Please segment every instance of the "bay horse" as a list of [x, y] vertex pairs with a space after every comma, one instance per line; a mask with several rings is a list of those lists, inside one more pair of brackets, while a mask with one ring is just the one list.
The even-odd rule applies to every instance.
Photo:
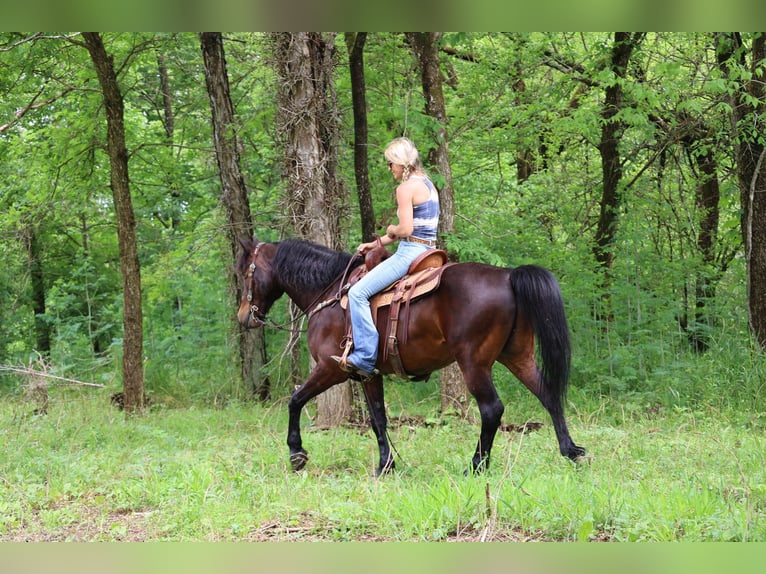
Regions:
[[[456, 361], [469, 391], [476, 401], [481, 419], [480, 435], [471, 463], [474, 473], [486, 469], [504, 408], [490, 376], [495, 361], [505, 365], [539, 400], [551, 416], [561, 454], [576, 462], [586, 451], [574, 443], [566, 425], [563, 403], [569, 378], [571, 350], [569, 332], [560, 287], [551, 272], [534, 264], [507, 269], [480, 263], [455, 263], [444, 270], [438, 289], [410, 303], [408, 340], [398, 351], [408, 375], [420, 379]], [[235, 268], [245, 284], [237, 315], [240, 324], [250, 329], [266, 325], [266, 315], [276, 300], [285, 293], [309, 319], [307, 327], [308, 348], [316, 364], [305, 381], [291, 396], [288, 406], [289, 418], [287, 439], [293, 471], [301, 470], [309, 458], [301, 443], [300, 422], [301, 409], [312, 398], [349, 377], [330, 356], [338, 354], [347, 331], [346, 312], [332, 295], [339, 292], [348, 269], [362, 264], [363, 258], [302, 240], [290, 239], [272, 243], [240, 238], [243, 249]], [[388, 440], [382, 375], [394, 372], [393, 364], [382, 359], [384, 338], [382, 334], [376, 375], [362, 383], [380, 455], [377, 476], [396, 468]], [[385, 329], [387, 309], [378, 310], [378, 332]], [[535, 358], [535, 338], [543, 364], [539, 369]]]

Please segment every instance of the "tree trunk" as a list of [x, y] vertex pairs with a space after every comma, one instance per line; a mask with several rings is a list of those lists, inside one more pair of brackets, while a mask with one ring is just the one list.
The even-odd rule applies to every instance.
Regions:
[[[749, 195], [746, 199], [748, 206], [745, 210], [747, 215], [743, 234], [746, 238], [745, 243], [747, 251], [748, 275], [748, 308], [750, 327], [752, 332], [761, 348], [766, 351], [766, 149], [762, 145], [750, 180]], [[762, 111], [758, 114], [762, 118], [766, 113], [766, 107], [761, 103]], [[759, 132], [764, 133], [766, 126], [762, 126]]]
[[113, 58], [108, 55], [99, 33], [85, 32], [83, 37], [97, 73], [103, 96], [107, 122], [107, 149], [110, 161], [110, 180], [116, 214], [120, 262], [123, 284], [123, 367], [124, 409], [127, 415], [142, 411], [144, 407], [144, 390], [142, 312], [140, 268], [138, 255], [136, 225], [129, 185], [128, 162], [124, 124], [124, 105], [113, 64]]
[[448, 146], [447, 117], [442, 85], [442, 79], [438, 56], [438, 43], [442, 33], [438, 32], [407, 33], [408, 40], [418, 61], [421, 73], [421, 80], [425, 102], [425, 111], [427, 115], [437, 120], [439, 126], [434, 137], [433, 145], [429, 145], [428, 163], [436, 166], [439, 173], [444, 179], [444, 183], [439, 190], [439, 195], [441, 210], [439, 225], [439, 232], [442, 237], [441, 241], [443, 247], [443, 234], [454, 232], [454, 194]]
[[[680, 141], [691, 168], [696, 177], [695, 203], [699, 216], [699, 230], [696, 241], [697, 250], [702, 257], [702, 267], [696, 271], [695, 288], [694, 319], [690, 323], [687, 306], [679, 319], [679, 323], [695, 351], [704, 352], [708, 347], [706, 328], [712, 321], [707, 309], [708, 303], [714, 299], [718, 280], [730, 262], [730, 257], [724, 254], [717, 255], [717, 234], [720, 211], [719, 207], [720, 189], [718, 174], [719, 167], [716, 157], [715, 135], [702, 116], [694, 117], [681, 111], [672, 122], [650, 113], [650, 120], [659, 128], [664, 131], [668, 141]], [[665, 160], [660, 159], [660, 171], [664, 168]], [[684, 302], [687, 303], [687, 291], [684, 287]], [[676, 126], [677, 132], [672, 132], [672, 126]]]
[[620, 186], [622, 177], [622, 167], [619, 146], [625, 128], [624, 123], [616, 118], [623, 106], [623, 94], [622, 83], [626, 76], [628, 63], [632, 53], [643, 37], [643, 33], [615, 32], [608, 66], [616, 80], [607, 85], [601, 113], [602, 125], [599, 146], [602, 168], [602, 194], [600, 204], [600, 214], [595, 235], [594, 254], [596, 261], [604, 273], [602, 288], [602, 296], [604, 307], [599, 316], [609, 321], [613, 320], [609, 295], [614, 254], [613, 249], [622, 201]]
[[[438, 56], [438, 43], [441, 36], [441, 32], [425, 32], [423, 33], [408, 33], [407, 38], [419, 63], [423, 92], [426, 104], [426, 114], [437, 120], [439, 127], [428, 155], [428, 163], [436, 166], [438, 171], [444, 179], [444, 183], [439, 190], [440, 212], [439, 230], [441, 246], [444, 247], [444, 235], [454, 232], [454, 193], [448, 145], [447, 117], [442, 86], [442, 79]], [[462, 374], [456, 363], [440, 370], [440, 385], [441, 409], [443, 413], [456, 412], [461, 416], [467, 416], [468, 398]]]
[[755, 33], [752, 41], [750, 67], [750, 79], [743, 80], [747, 66], [746, 50], [740, 33], [717, 34], [716, 40], [719, 65], [732, 83], [734, 89], [731, 94], [732, 122], [735, 146], [736, 168], [742, 208], [741, 227], [747, 267], [747, 297], [749, 325], [752, 333], [761, 348], [766, 350], [766, 149], [761, 136], [766, 132], [766, 93], [764, 64], [766, 60], [766, 33]]
[[713, 150], [709, 148], [702, 151], [697, 151], [692, 154], [700, 171], [696, 190], [695, 201], [697, 208], [701, 212], [700, 228], [697, 240], [697, 247], [702, 255], [703, 267], [697, 274], [695, 290], [695, 324], [689, 333], [690, 341], [696, 351], [703, 352], [708, 349], [708, 341], [705, 331], [698, 328], [708, 326], [710, 321], [706, 311], [707, 303], [714, 299], [718, 277], [718, 272], [715, 268], [715, 249], [719, 216], [719, 210], [720, 190], [718, 176], [718, 167]]
[[175, 120], [173, 109], [169, 75], [164, 55], [161, 51], [157, 51], [157, 57], [158, 71], [160, 82], [162, 101], [162, 107], [163, 111], [161, 118], [167, 139], [172, 142], [174, 136]]
[[[285, 138], [284, 142], [288, 193], [286, 207], [298, 236], [335, 249], [341, 249], [340, 214], [344, 194], [342, 186], [336, 175], [339, 133], [337, 104], [333, 87], [333, 71], [335, 63], [335, 34], [309, 33], [274, 33], [277, 68], [282, 83], [279, 96], [278, 128]], [[329, 389], [317, 397], [317, 425], [325, 427], [332, 427], [352, 418], [354, 413], [352, 389], [348, 381]]]
[[[158, 50], [157, 55], [158, 73], [160, 81], [160, 85], [163, 111], [160, 115], [165, 132], [167, 143], [170, 147], [174, 144], [175, 126], [175, 118], [173, 110], [173, 102], [171, 93], [170, 78], [165, 60], [164, 54]], [[167, 183], [174, 206], [178, 203], [180, 196], [177, 182], [170, 179]], [[170, 217], [170, 225], [172, 230], [177, 230], [180, 224], [179, 211], [173, 208]], [[182, 301], [179, 294], [177, 298], [178, 309], [181, 307]]]
[[[742, 218], [742, 231], [747, 263], [748, 311], [751, 330], [761, 348], [766, 350], [766, 146], [763, 142], [763, 135], [766, 131], [766, 85], [766, 33], [759, 33], [753, 38], [752, 45], [751, 67], [752, 77], [747, 87], [749, 94], [756, 103], [746, 118], [742, 107], [733, 105], [734, 110], [743, 112], [742, 123], [751, 122], [750, 130], [752, 134], [756, 134], [752, 141], [743, 142], [738, 148], [738, 176], [743, 213]], [[737, 141], [745, 138], [744, 134], [737, 134]]]
[[360, 32], [356, 33], [345, 33], [345, 37], [349, 58], [354, 126], [354, 156], [355, 176], [360, 213], [363, 242], [371, 241], [376, 234], [375, 223], [375, 218], [368, 173], [368, 134], [366, 92], [363, 54], [367, 33]]
[[[227, 237], [231, 252], [230, 267], [239, 254], [240, 248], [238, 237], [253, 237], [253, 226], [245, 182], [240, 167], [240, 151], [233, 105], [231, 100], [222, 33], [203, 33], [199, 34], [205, 69], [206, 84], [211, 108], [213, 137], [221, 184], [221, 199], [226, 211]], [[264, 329], [247, 330], [233, 320], [232, 324], [239, 341], [240, 366], [243, 384], [250, 392], [263, 400], [269, 396], [270, 383], [263, 368], [266, 362], [265, 338]], [[229, 289], [232, 309], [239, 303], [242, 287], [235, 273], [229, 273]]]
[[639, 33], [634, 37], [631, 33], [615, 32], [609, 64], [609, 68], [615, 77], [615, 81], [606, 86], [604, 103], [601, 111], [602, 125], [599, 147], [602, 161], [602, 196], [600, 206], [600, 212], [595, 239], [594, 254], [599, 265], [606, 270], [611, 270], [613, 263], [613, 246], [622, 199], [620, 195], [619, 188], [622, 177], [622, 168], [619, 147], [625, 125], [619, 120], [615, 119], [623, 106], [623, 97], [622, 80], [626, 78], [627, 66], [633, 50], [640, 40]]
[[[510, 33], [509, 36], [514, 47], [514, 52], [513, 65], [510, 80], [511, 86], [515, 95], [513, 103], [521, 109], [527, 105], [524, 99], [526, 91], [526, 84], [524, 79], [526, 71], [522, 64], [522, 59], [521, 55], [526, 48], [527, 40], [526, 35], [522, 33]], [[517, 182], [520, 184], [526, 181], [536, 170], [536, 157], [531, 144], [527, 141], [520, 141], [516, 144], [517, 152], [516, 160]], [[536, 137], [541, 138], [542, 134], [540, 134]]]
[[46, 358], [50, 355], [51, 347], [50, 326], [44, 317], [46, 311], [45, 288], [41, 249], [37, 231], [34, 226], [30, 224], [24, 230], [28, 256], [28, 262], [32, 292], [32, 305], [35, 317], [34, 323], [36, 344], [35, 349], [40, 355]]

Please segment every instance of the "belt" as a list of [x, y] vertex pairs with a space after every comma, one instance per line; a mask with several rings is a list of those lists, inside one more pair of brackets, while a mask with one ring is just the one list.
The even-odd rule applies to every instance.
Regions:
[[403, 240], [421, 244], [426, 245], [434, 248], [437, 244], [437, 240], [429, 240], [423, 239], [413, 236], [408, 236]]

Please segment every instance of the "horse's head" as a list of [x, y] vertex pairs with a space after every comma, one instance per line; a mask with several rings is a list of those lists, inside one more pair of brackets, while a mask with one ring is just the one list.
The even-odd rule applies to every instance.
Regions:
[[238, 320], [245, 328], [254, 328], [265, 324], [266, 314], [274, 303], [282, 294], [282, 290], [278, 287], [273, 273], [272, 262], [276, 248], [275, 244], [260, 242], [256, 239], [249, 240], [240, 238], [239, 240], [244, 250], [237, 263], [236, 271], [242, 277], [244, 285], [237, 315]]

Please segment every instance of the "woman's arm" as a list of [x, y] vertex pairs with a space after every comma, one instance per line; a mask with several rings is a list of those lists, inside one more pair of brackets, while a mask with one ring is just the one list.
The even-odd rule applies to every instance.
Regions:
[[407, 181], [399, 185], [396, 191], [397, 203], [397, 211], [398, 223], [389, 225], [387, 229], [387, 236], [393, 241], [410, 236], [414, 228], [413, 201], [413, 196], [415, 187], [414, 182]]
[[[388, 225], [385, 235], [380, 238], [382, 245], [387, 246], [402, 238], [410, 236], [414, 228], [413, 201], [414, 191], [416, 187], [413, 183], [408, 181], [399, 185], [396, 191], [398, 223]], [[377, 241], [374, 241], [360, 244], [357, 251], [361, 253], [365, 253], [377, 246]]]

